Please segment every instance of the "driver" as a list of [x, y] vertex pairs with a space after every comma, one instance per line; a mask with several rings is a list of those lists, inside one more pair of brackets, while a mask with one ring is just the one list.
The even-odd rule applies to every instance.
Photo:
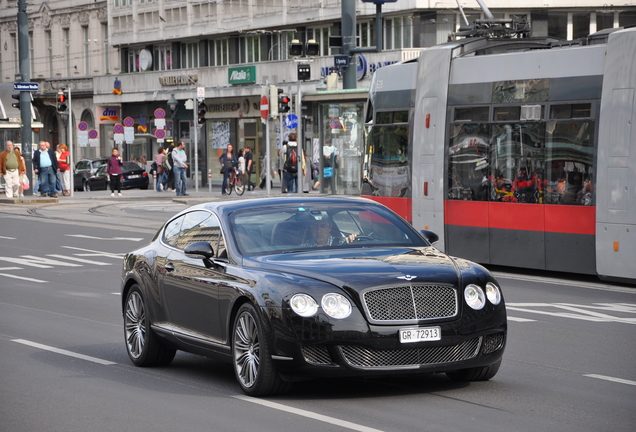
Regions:
[[302, 246], [311, 247], [335, 246], [353, 242], [357, 236], [356, 234], [352, 234], [346, 237], [341, 236], [335, 238], [332, 234], [332, 230], [333, 226], [331, 221], [327, 218], [323, 218], [318, 220], [313, 220], [309, 225], [309, 230], [310, 238]]

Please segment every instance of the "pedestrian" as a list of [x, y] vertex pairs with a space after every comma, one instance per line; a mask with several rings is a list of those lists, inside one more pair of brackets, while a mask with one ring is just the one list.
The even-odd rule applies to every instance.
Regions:
[[184, 141], [180, 141], [177, 147], [172, 153], [173, 167], [175, 182], [176, 196], [189, 196], [186, 192], [187, 182], [187, 178], [186, 171], [188, 167], [187, 160], [187, 153], [184, 151], [185, 145]]
[[155, 158], [155, 162], [157, 178], [156, 183], [156, 191], [159, 192], [163, 191], [164, 175], [163, 162], [166, 155], [165, 152], [165, 148], [159, 147], [157, 154]]
[[247, 180], [248, 190], [249, 191], [254, 189], [255, 185], [251, 180], [251, 176], [254, 169], [254, 165], [253, 154], [250, 147], [247, 144], [244, 148], [243, 157], [244, 155], [246, 167], [245, 168], [245, 172]]
[[40, 141], [39, 145], [39, 149], [35, 151], [33, 158], [33, 165], [35, 173], [37, 173], [39, 177], [39, 189], [41, 197], [48, 196], [54, 198], [58, 196], [55, 189], [56, 185], [56, 174], [58, 170], [57, 158], [55, 152], [49, 148], [47, 148], [47, 143], [44, 141]]
[[285, 145], [284, 145], [281, 153], [283, 157], [283, 168], [286, 174], [285, 176], [287, 188], [287, 193], [298, 193], [298, 163], [299, 157], [302, 165], [302, 176], [305, 177], [305, 162], [302, 156], [302, 149], [300, 149], [296, 141], [297, 137], [296, 133], [291, 133], [289, 136], [289, 142]]
[[164, 190], [168, 190], [170, 191], [174, 190], [174, 183], [173, 160], [173, 152], [175, 148], [172, 144], [168, 149], [162, 165], [164, 169], [164, 185], [163, 183]]
[[118, 196], [122, 196], [121, 191], [121, 178], [123, 161], [119, 153], [117, 148], [113, 148], [111, 157], [107, 161], [107, 174], [109, 175], [110, 183], [111, 197], [113, 197], [116, 189], [118, 193]]
[[[54, 190], [57, 195], [61, 194], [63, 189], [62, 190], [62, 185], [60, 179], [57, 174], [58, 174], [59, 170], [59, 163], [58, 165], [58, 169], [55, 173], [55, 185]], [[47, 141], [45, 142], [47, 149], [51, 149], [51, 143]], [[57, 155], [56, 153], [56, 157], [57, 159]]]
[[5, 193], [7, 198], [19, 197], [22, 176], [26, 173], [25, 165], [18, 148], [14, 148], [13, 141], [7, 141], [6, 146], [6, 150], [0, 153], [0, 177], [4, 176], [5, 182]]
[[62, 188], [62, 196], [70, 196], [70, 173], [71, 175], [70, 166], [70, 153], [66, 144], [60, 143], [57, 147], [56, 153], [59, 169], [57, 176], [61, 184]]
[[[245, 149], [241, 149], [238, 153], [238, 174], [242, 176], [246, 175], [246, 160], [244, 156]], [[245, 180], [242, 181], [245, 182]]]
[[222, 191], [222, 195], [226, 195], [226, 188], [229, 174], [234, 167], [239, 163], [234, 153], [232, 144], [228, 144], [225, 153], [224, 151], [218, 159], [221, 166], [221, 170], [219, 171], [223, 174]]
[[327, 141], [323, 147], [323, 172], [320, 177], [323, 181], [324, 192], [331, 188], [331, 194], [336, 194], [336, 182], [337, 170], [339, 167], [339, 157], [336, 148], [331, 141]]
[[[24, 190], [28, 190], [30, 186], [29, 181], [29, 180], [26, 174], [26, 170], [21, 174], [20, 178], [19, 197], [24, 197]], [[20, 158], [22, 163], [25, 167], [26, 169], [26, 163], [24, 158], [20, 153]]]

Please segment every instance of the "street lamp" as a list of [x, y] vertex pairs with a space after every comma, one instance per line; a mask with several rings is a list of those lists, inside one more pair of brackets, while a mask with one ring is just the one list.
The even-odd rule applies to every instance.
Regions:
[[178, 101], [174, 96], [174, 94], [171, 94], [170, 98], [167, 102], [171, 112], [172, 123], [172, 127], [171, 129], [173, 141], [176, 139], [176, 115], [178, 107]]

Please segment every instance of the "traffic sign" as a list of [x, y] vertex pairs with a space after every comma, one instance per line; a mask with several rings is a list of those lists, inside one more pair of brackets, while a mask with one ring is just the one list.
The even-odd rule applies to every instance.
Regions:
[[124, 120], [124, 126], [129, 127], [133, 127], [134, 125], [134, 119], [130, 117], [126, 117]]
[[166, 117], [166, 113], [164, 109], [160, 108], [158, 108], [154, 111], [154, 115], [156, 119], [163, 119]]
[[94, 129], [91, 129], [88, 134], [90, 139], [96, 139], [98, 136], [98, 131]]
[[13, 86], [14, 91], [39, 91], [39, 83], [31, 83], [19, 82], [15, 82], [14, 81]]
[[78, 129], [81, 131], [87, 131], [88, 129], [88, 123], [83, 121], [78, 124]]
[[123, 134], [124, 132], [124, 126], [120, 124], [115, 124], [113, 130], [115, 134]]
[[164, 129], [156, 129], [154, 134], [157, 139], [164, 139], [166, 135], [166, 133]]
[[269, 102], [267, 96], [263, 95], [261, 98], [260, 109], [262, 119], [266, 120], [269, 113]]
[[205, 87], [197, 87], [197, 99], [205, 99]]
[[289, 129], [296, 129], [298, 125], [298, 119], [297, 115], [293, 114], [287, 114], [285, 118], [285, 126]]
[[339, 117], [335, 117], [330, 120], [330, 127], [333, 129], [338, 129], [342, 127], [342, 125]]
[[334, 63], [335, 67], [348, 67], [349, 65], [349, 56], [347, 55], [335, 55], [334, 58]]

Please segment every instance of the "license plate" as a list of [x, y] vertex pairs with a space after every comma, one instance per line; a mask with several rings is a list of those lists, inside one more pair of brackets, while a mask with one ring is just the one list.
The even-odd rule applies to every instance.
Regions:
[[130, 179], [139, 178], [142, 176], [138, 174], [134, 174], [136, 175], [131, 175], [127, 177]]
[[437, 326], [436, 327], [416, 328], [404, 328], [399, 330], [399, 338], [401, 343], [411, 343], [427, 341], [436, 341], [441, 340], [441, 328]]

